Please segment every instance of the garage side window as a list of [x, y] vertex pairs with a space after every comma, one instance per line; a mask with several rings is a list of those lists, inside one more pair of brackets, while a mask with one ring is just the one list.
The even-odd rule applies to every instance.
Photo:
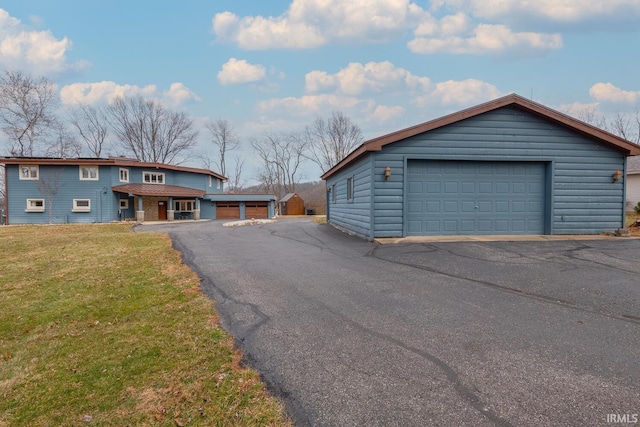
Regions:
[[331, 188], [331, 199], [332, 203], [336, 203], [337, 199], [336, 189], [336, 185], [334, 183]]
[[353, 200], [354, 188], [354, 182], [353, 177], [349, 177], [351, 178], [347, 178], [347, 201], [351, 201]]

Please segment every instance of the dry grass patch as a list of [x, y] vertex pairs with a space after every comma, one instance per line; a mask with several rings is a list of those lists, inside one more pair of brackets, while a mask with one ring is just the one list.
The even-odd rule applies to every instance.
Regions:
[[634, 212], [635, 213], [627, 213], [627, 218], [626, 222], [631, 236], [640, 237], [640, 226], [633, 226], [633, 224], [637, 224], [640, 219], [640, 214], [638, 214]]
[[240, 356], [233, 346], [233, 340], [219, 325], [211, 302], [199, 292], [199, 279], [182, 263], [165, 235], [146, 233], [132, 233], [126, 225], [94, 225], [1, 227], [2, 255], [0, 267], [0, 426], [40, 426], [81, 424], [122, 426], [127, 425], [290, 425], [279, 402], [267, 394], [256, 372], [238, 367]]

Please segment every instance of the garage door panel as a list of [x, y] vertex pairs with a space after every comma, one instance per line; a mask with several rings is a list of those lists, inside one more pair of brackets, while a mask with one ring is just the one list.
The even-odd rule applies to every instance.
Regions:
[[522, 162], [425, 161], [408, 161], [408, 171], [423, 171], [408, 176], [408, 188], [423, 188], [424, 192], [408, 192], [407, 221], [408, 226], [407, 235], [466, 234], [540, 234], [544, 233], [546, 167], [544, 163]]

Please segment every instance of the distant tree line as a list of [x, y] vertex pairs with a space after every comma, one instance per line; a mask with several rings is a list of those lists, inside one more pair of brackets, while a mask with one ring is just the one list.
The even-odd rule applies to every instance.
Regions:
[[[194, 157], [193, 151], [198, 141], [198, 131], [193, 121], [186, 113], [173, 111], [157, 100], [140, 96], [118, 97], [107, 105], [84, 105], [62, 110], [57, 86], [46, 77], [35, 77], [21, 71], [5, 71], [0, 77], [0, 127], [7, 143], [1, 154], [19, 157], [45, 157], [72, 158], [84, 156], [98, 158], [110, 154], [134, 158], [141, 161], [171, 164], [180, 164]], [[323, 172], [336, 164], [363, 141], [361, 128], [341, 112], [332, 112], [327, 119], [319, 117], [302, 131], [285, 133], [266, 132], [249, 140], [249, 145], [260, 165], [253, 178], [259, 182], [261, 190], [281, 197], [294, 190], [302, 178], [302, 164], [308, 161], [317, 164]], [[225, 118], [207, 122], [208, 144], [214, 155], [199, 155], [203, 167], [215, 170], [225, 176], [230, 173], [227, 189], [240, 192], [244, 183], [242, 176], [246, 159], [238, 155], [229, 157], [240, 148], [240, 140], [233, 126]], [[0, 174], [0, 198], [4, 200], [3, 174]]]

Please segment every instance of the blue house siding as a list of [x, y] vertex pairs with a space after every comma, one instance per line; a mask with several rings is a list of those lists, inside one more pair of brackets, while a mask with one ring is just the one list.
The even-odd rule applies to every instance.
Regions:
[[[625, 155], [571, 131], [513, 107], [505, 107], [385, 146], [380, 152], [374, 153], [375, 181], [374, 211], [376, 237], [391, 237], [407, 235], [403, 227], [404, 199], [404, 169], [407, 159], [438, 159], [476, 161], [553, 161], [552, 185], [548, 186], [551, 196], [551, 230], [551, 234], [582, 234], [599, 233], [623, 227], [623, 214], [624, 194], [622, 182], [612, 183], [611, 174], [616, 170], [624, 170]], [[384, 181], [384, 169], [388, 165], [392, 170], [392, 180]], [[378, 221], [379, 217], [384, 219], [382, 223]]]
[[[364, 238], [370, 238], [371, 226], [371, 161], [367, 156], [343, 172], [336, 175], [327, 181], [327, 186], [332, 192], [335, 187], [335, 203], [333, 194], [330, 195], [328, 201], [329, 205], [329, 222], [337, 226], [347, 229]], [[347, 200], [347, 180], [353, 179], [353, 199]]]
[[[166, 165], [148, 164], [128, 159], [95, 159], [95, 165], [88, 159], [8, 158], [0, 159], [6, 166], [8, 224], [84, 223], [117, 221], [136, 218], [139, 197], [150, 212], [144, 216], [149, 220], [158, 219], [158, 202], [162, 201], [168, 206], [172, 191], [176, 192], [175, 200], [189, 200], [195, 203], [198, 197], [178, 197], [184, 189], [197, 190], [212, 194], [222, 193], [222, 177], [209, 171], [190, 168], [178, 168]], [[164, 178], [160, 183], [154, 184], [162, 195], [157, 196], [151, 191], [151, 196], [141, 196], [135, 191], [141, 191], [139, 187], [126, 188], [122, 191], [114, 191], [111, 187], [141, 184], [145, 184], [143, 177], [144, 172], [163, 174]], [[38, 179], [20, 179], [20, 169], [22, 165], [38, 165]], [[96, 180], [81, 179], [81, 166], [97, 166], [98, 175]], [[52, 183], [57, 182], [57, 193], [53, 199], [37, 188], [44, 183]], [[27, 199], [44, 200], [44, 211], [27, 211]], [[204, 218], [215, 218], [215, 209], [211, 209], [211, 202], [206, 202]], [[121, 180], [121, 170], [127, 170], [126, 176]], [[126, 207], [121, 207], [120, 200], [127, 200]], [[74, 206], [75, 198], [79, 206]]]
[[[80, 180], [79, 167], [71, 165], [62, 167], [39, 165], [39, 180], [19, 180], [19, 165], [6, 165], [6, 176], [9, 192], [8, 198], [9, 202], [8, 210], [9, 220], [11, 224], [46, 224], [50, 222], [59, 224], [73, 222], [81, 223], [104, 222], [111, 220], [112, 199], [111, 194], [111, 180], [108, 167], [99, 167], [98, 181]], [[26, 212], [26, 199], [45, 199], [45, 212]], [[85, 199], [90, 200], [90, 212], [73, 212], [73, 199]], [[57, 193], [52, 201], [47, 195], [38, 190], [38, 183], [48, 181], [52, 187], [57, 187]]]
[[[504, 234], [529, 233], [542, 231], [546, 234], [596, 234], [624, 227], [625, 179], [613, 183], [612, 176], [618, 170], [624, 175], [627, 155], [640, 154], [640, 149], [629, 142], [597, 129], [515, 95], [511, 95], [500, 99], [366, 142], [323, 176], [330, 191], [335, 185], [337, 200], [328, 197], [330, 222], [364, 237], [399, 237], [411, 234], [432, 234], [452, 230], [451, 234]], [[369, 188], [364, 182], [360, 183], [359, 200], [351, 205], [345, 201], [346, 180], [350, 175], [365, 180], [369, 173]], [[451, 211], [438, 209], [445, 200], [450, 207], [461, 209], [456, 227], [455, 221], [444, 221]], [[444, 174], [428, 178], [440, 167], [460, 170], [449, 182]], [[410, 179], [407, 170], [409, 164], [415, 169]], [[434, 189], [448, 187], [449, 195]], [[498, 184], [509, 193], [496, 190]], [[465, 178], [463, 174], [472, 174], [474, 178]], [[385, 177], [385, 170], [390, 170], [390, 176]], [[486, 191], [496, 193], [494, 199]], [[421, 209], [425, 217], [418, 215]]]

